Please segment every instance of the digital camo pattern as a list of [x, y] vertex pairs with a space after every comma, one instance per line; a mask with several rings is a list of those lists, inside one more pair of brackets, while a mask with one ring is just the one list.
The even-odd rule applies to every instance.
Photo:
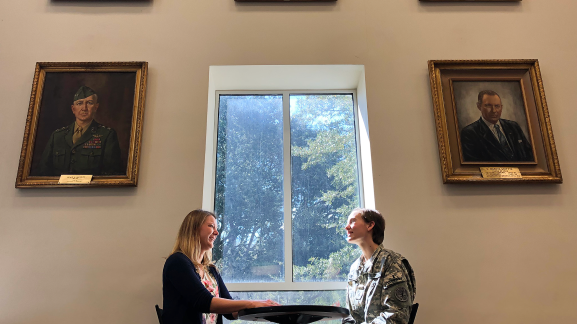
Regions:
[[381, 324], [408, 324], [411, 306], [416, 294], [416, 284], [413, 271], [407, 260], [401, 255], [392, 251], [379, 246], [370, 259], [364, 263], [361, 262], [362, 257], [356, 260], [351, 267], [348, 278], [347, 295], [347, 305], [351, 315], [343, 320], [344, 324], [376, 323]]

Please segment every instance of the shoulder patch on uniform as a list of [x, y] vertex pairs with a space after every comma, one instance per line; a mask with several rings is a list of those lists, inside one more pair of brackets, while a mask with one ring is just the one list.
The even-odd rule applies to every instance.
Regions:
[[68, 129], [68, 126], [64, 126], [66, 127], [63, 127], [59, 129], [56, 130], [56, 132], [58, 132]]
[[404, 302], [408, 301], [409, 297], [408, 290], [403, 286], [405, 285], [400, 285], [402, 286], [397, 287], [394, 292], [394, 295], [396, 299], [402, 302]]

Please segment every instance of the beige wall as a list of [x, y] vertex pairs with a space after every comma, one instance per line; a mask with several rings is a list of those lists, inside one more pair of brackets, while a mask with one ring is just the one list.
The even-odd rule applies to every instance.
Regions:
[[[162, 302], [161, 285], [162, 258], [169, 252], [180, 221], [189, 210], [201, 206], [209, 65], [256, 64], [365, 64], [369, 116], [372, 144], [376, 206], [388, 216], [386, 244], [409, 258], [417, 274], [419, 311], [417, 322], [446, 324], [475, 323], [567, 323], [577, 322], [577, 180], [576, 119], [577, 87], [577, 2], [573, 0], [525, 0], [518, 4], [423, 4], [416, 0], [342, 0], [330, 5], [238, 5], [232, 0], [155, 0], [148, 4], [55, 4], [47, 0], [0, 1], [0, 210], [0, 323], [7, 323], [99, 323], [157, 323], [152, 305]], [[14, 186], [35, 61], [118, 61], [141, 60], [150, 62], [139, 185], [135, 188], [64, 190], [15, 190]], [[565, 184], [559, 185], [442, 185], [427, 71], [428, 59], [497, 59], [502, 58], [539, 58]]]

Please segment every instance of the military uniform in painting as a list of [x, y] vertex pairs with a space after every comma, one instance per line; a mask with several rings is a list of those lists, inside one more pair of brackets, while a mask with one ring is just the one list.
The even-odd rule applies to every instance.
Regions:
[[347, 295], [347, 305], [351, 315], [343, 320], [344, 324], [376, 323], [381, 324], [407, 324], [409, 319], [411, 307], [416, 294], [416, 285], [414, 273], [407, 260], [401, 255], [392, 251], [379, 246], [368, 261], [362, 262], [362, 256], [352, 264], [348, 278]]
[[116, 132], [112, 129], [100, 124], [93, 120], [91, 124], [78, 140], [74, 144], [72, 139], [74, 131], [75, 123], [62, 128], [58, 129], [52, 133], [43, 153], [40, 168], [40, 174], [46, 176], [59, 176], [63, 174], [115, 175], [124, 174], [126, 170], [122, 170], [120, 149], [118, 139]]

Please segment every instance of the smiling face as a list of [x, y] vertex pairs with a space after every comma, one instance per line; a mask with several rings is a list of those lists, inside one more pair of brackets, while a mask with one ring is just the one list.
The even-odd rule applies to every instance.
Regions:
[[215, 217], [209, 215], [201, 226], [199, 230], [199, 234], [201, 247], [201, 252], [205, 252], [213, 248], [214, 242], [218, 234], [217, 227], [217, 223]]
[[354, 212], [349, 215], [345, 229], [347, 232], [347, 242], [357, 244], [364, 242], [372, 242], [372, 230], [375, 224], [372, 222], [367, 223], [363, 218], [360, 213]]
[[71, 107], [72, 111], [76, 118], [76, 121], [81, 124], [85, 124], [93, 120], [99, 105], [95, 95], [91, 95], [83, 99], [76, 100]]
[[502, 105], [500, 97], [497, 95], [491, 95], [485, 94], [483, 97], [481, 102], [477, 103], [477, 106], [480, 111], [484, 119], [493, 124], [495, 124], [499, 121], [502, 111]]

